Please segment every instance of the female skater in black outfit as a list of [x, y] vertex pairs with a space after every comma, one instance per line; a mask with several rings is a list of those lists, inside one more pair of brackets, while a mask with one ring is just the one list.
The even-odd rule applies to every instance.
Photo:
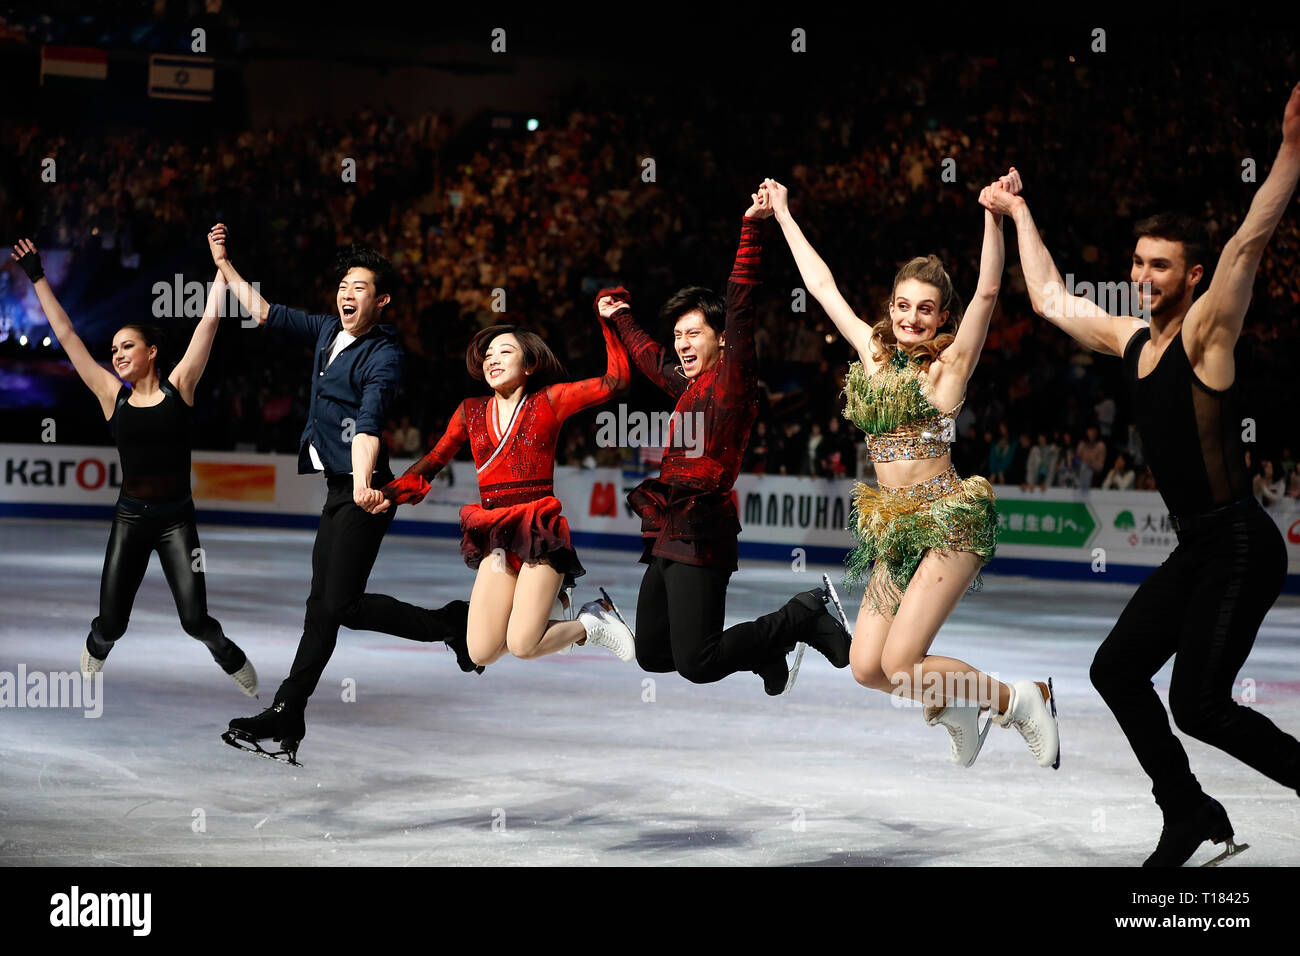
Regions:
[[135, 596], [153, 551], [157, 551], [185, 631], [203, 643], [221, 667], [249, 697], [257, 693], [257, 674], [243, 651], [223, 634], [220, 624], [207, 613], [204, 573], [190, 487], [190, 428], [194, 390], [208, 360], [219, 317], [218, 304], [226, 288], [220, 273], [210, 290], [205, 311], [181, 360], [165, 379], [158, 374], [156, 333], [134, 323], [121, 328], [112, 339], [112, 362], [119, 379], [96, 363], [78, 336], [44, 276], [36, 247], [26, 238], [15, 245], [13, 256], [31, 279], [50, 325], [83, 381], [96, 395], [119, 450], [123, 477], [101, 579], [100, 605], [81, 655], [81, 673], [89, 675], [99, 672], [115, 642], [125, 633]]

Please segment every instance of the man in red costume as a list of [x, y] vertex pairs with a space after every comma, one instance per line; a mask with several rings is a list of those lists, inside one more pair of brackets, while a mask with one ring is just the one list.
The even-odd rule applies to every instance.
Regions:
[[803, 641], [823, 653], [837, 669], [848, 665], [851, 638], [841, 619], [830, 614], [827, 601], [839, 606], [831, 585], [798, 594], [779, 610], [724, 630], [726, 588], [737, 565], [739, 519], [732, 489], [757, 411], [757, 361], [754, 340], [754, 305], [761, 255], [761, 220], [772, 215], [766, 197], [755, 194], [745, 215], [740, 242], [724, 301], [710, 290], [692, 286], [676, 293], [660, 313], [673, 326], [675, 358], [635, 322], [626, 288], [600, 290], [596, 301], [610, 295], [623, 304], [610, 316], [636, 367], [677, 401], [659, 478], [647, 478], [627, 498], [642, 521], [643, 552], [640, 562], [648, 565], [641, 585], [636, 618], [636, 659], [649, 672], [675, 672], [695, 683], [710, 683], [742, 670], [760, 674], [769, 695], [784, 693], [793, 681], [786, 655]]

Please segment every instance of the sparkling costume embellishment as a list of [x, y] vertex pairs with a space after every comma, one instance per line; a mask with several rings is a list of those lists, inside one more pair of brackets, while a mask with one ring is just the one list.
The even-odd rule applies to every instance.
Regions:
[[960, 402], [945, 415], [931, 404], [915, 364], [920, 356], [909, 359], [903, 351], [897, 349], [886, 364], [869, 377], [860, 362], [854, 362], [849, 369], [845, 387], [846, 403], [844, 416], [864, 431], [869, 457], [876, 462], [941, 458], [949, 452], [949, 447], [955, 438], [955, 419], [965, 401]]
[[[927, 550], [974, 551], [985, 565], [995, 554], [998, 523], [992, 487], [985, 477], [973, 476], [963, 480], [951, 465], [944, 471], [919, 483], [897, 487], [856, 484], [849, 528], [859, 545], [846, 556], [846, 583], [850, 585], [868, 580], [865, 597], [879, 613], [895, 613], [910, 581]], [[898, 350], [869, 378], [860, 362], [851, 364], [845, 386], [845, 417], [863, 429], [870, 457], [875, 461], [936, 459], [947, 455], [955, 434], [955, 418], [964, 403], [960, 403], [944, 416], [930, 402], [916, 365], [918, 359]], [[978, 573], [970, 588], [977, 591], [983, 584]]]

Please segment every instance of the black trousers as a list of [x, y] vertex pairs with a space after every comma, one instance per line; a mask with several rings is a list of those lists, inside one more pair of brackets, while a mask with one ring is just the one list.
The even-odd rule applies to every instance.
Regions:
[[[384, 535], [393, 521], [395, 506], [379, 514], [370, 514], [354, 503], [352, 475], [336, 475], [327, 477], [328, 494], [313, 547], [311, 592], [307, 598], [303, 632], [290, 673], [276, 693], [276, 700], [304, 707], [335, 649], [339, 627], [382, 632], [421, 642], [439, 641], [464, 631], [464, 614], [444, 609], [429, 610], [384, 595], [364, 593]], [[380, 476], [376, 479], [381, 483], [391, 479]]]
[[819, 612], [793, 600], [775, 612], [724, 630], [726, 591], [731, 571], [691, 565], [651, 556], [639, 593], [636, 620], [636, 660], [644, 671], [660, 673], [675, 671], [693, 683], [712, 683], [739, 671], [757, 671], [787, 651], [814, 622]]
[[245, 654], [225, 636], [219, 623], [208, 614], [203, 565], [192, 500], [149, 513], [136, 513], [136, 509], [119, 503], [110, 532], [101, 578], [99, 614], [92, 622], [86, 648], [96, 657], [104, 660], [127, 628], [134, 600], [149, 563], [150, 555], [156, 550], [186, 634], [200, 640], [228, 674], [245, 664]]
[[1284, 585], [1287, 565], [1285, 546], [1276, 526], [1254, 499], [1191, 533], [1179, 533], [1179, 545], [1137, 590], [1093, 660], [1090, 678], [1118, 721], [1145, 772], [1152, 778], [1154, 799], [1167, 816], [1182, 813], [1205, 799], [1150, 679], [1172, 655], [1175, 661], [1168, 699], [1176, 726], [1186, 734], [1212, 745], [1289, 788], [1300, 788], [1300, 743], [1252, 707], [1233, 701], [1232, 686], [1252, 647], [1261, 622]]

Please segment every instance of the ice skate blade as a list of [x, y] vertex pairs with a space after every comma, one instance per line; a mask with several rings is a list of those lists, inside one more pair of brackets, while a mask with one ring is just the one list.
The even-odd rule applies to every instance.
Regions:
[[[1048, 682], [1050, 711], [1054, 721], [1057, 721], [1057, 711], [1055, 701], [1053, 682], [1049, 675]], [[1057, 753], [1055, 761], [1052, 765], [1052, 769], [1059, 770], [1061, 753], [1059, 726], [1058, 720], [1057, 737]]]
[[1216, 866], [1230, 858], [1238, 855], [1249, 848], [1250, 844], [1236, 844], [1231, 840], [1227, 840], [1225, 848], [1219, 855], [1201, 865], [1202, 868]]
[[296, 746], [291, 750], [283, 750], [273, 753], [267, 751], [262, 748], [257, 740], [251, 738], [239, 731], [228, 730], [221, 735], [223, 741], [229, 745], [244, 752], [298, 767], [303, 766], [296, 761]]
[[968, 761], [960, 765], [966, 768], [970, 768], [975, 763], [984, 744], [986, 738], [993, 723], [990, 712], [985, 718], [983, 724], [978, 733], [978, 743], [973, 754], [971, 756]]
[[852, 630], [850, 627], [837, 592], [828, 575], [823, 574], [823, 584], [829, 598], [836, 611], [837, 615], [842, 626], [852, 635]]
[[627, 623], [622, 616], [617, 607], [604, 588], [598, 588], [602, 598], [602, 602], [618, 621], [624, 625], [631, 633], [632, 629]]
[[789, 694], [795, 683], [800, 668], [803, 655], [807, 645], [803, 641], [796, 644], [794, 652], [795, 656], [792, 664], [789, 669], [789, 674], [784, 688], [779, 696], [785, 696]]

